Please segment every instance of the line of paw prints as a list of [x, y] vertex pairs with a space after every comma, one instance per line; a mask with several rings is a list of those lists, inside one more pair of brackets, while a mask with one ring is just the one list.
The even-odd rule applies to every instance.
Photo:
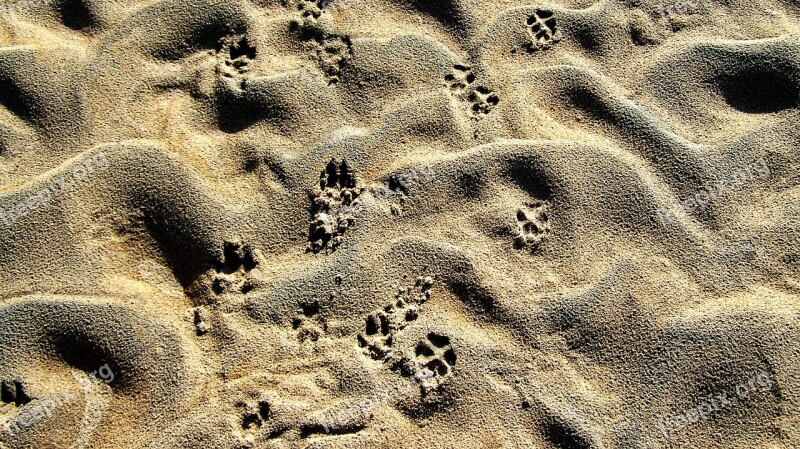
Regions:
[[515, 246], [519, 248], [527, 248], [533, 250], [537, 250], [546, 238], [550, 231], [547, 211], [548, 205], [544, 202], [537, 201], [527, 204], [517, 210], [516, 217], [518, 229], [518, 233], [514, 240]]
[[393, 301], [382, 309], [370, 314], [365, 321], [365, 333], [357, 335], [359, 346], [364, 348], [366, 354], [373, 359], [385, 363], [393, 370], [400, 370], [404, 376], [412, 377], [420, 386], [422, 393], [425, 394], [439, 387], [451, 374], [456, 361], [456, 356], [448, 337], [432, 333], [428, 334], [426, 339], [408, 348], [400, 349], [395, 347], [397, 335], [418, 318], [421, 306], [430, 299], [433, 282], [433, 277], [419, 277], [412, 288], [401, 288]]
[[498, 104], [500, 100], [498, 95], [485, 86], [475, 84], [476, 77], [468, 66], [458, 64], [453, 66], [453, 72], [445, 76], [444, 80], [451, 91], [458, 99], [465, 99], [472, 104], [472, 113], [476, 116], [488, 115]]
[[526, 22], [529, 35], [531, 40], [527, 46], [528, 52], [533, 52], [550, 48], [553, 45], [561, 40], [561, 33], [557, 25], [557, 20], [552, 12], [542, 9], [536, 9], [533, 14], [529, 16]]
[[246, 74], [249, 69], [249, 65], [255, 58], [257, 54], [257, 48], [250, 45], [246, 36], [241, 35], [225, 36], [218, 42], [218, 70], [220, 75], [224, 77], [232, 78]]
[[333, 158], [321, 173], [320, 179], [319, 190], [312, 199], [312, 217], [309, 229], [309, 251], [317, 253], [326, 249], [332, 251], [341, 244], [344, 232], [354, 223], [353, 208], [359, 205], [358, 197], [366, 190], [357, 186], [357, 180], [354, 172], [344, 159], [340, 164]]

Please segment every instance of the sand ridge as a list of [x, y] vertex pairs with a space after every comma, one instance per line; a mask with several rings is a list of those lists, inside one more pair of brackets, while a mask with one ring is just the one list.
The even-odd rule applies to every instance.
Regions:
[[0, 448], [540, 448], [545, 449], [800, 448], [800, 368], [798, 174], [800, 83], [800, 4], [787, 0], [570, 1], [544, 4], [510, 0], [16, 0], [0, 10]]

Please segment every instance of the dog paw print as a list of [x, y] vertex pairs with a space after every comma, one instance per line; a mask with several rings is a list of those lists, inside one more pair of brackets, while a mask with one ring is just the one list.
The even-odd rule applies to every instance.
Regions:
[[475, 75], [471, 72], [469, 67], [462, 65], [454, 65], [452, 73], [446, 75], [444, 79], [450, 89], [454, 94], [459, 95], [466, 91], [466, 89], [474, 83], [476, 79]]
[[358, 188], [354, 171], [344, 159], [340, 164], [333, 158], [321, 173], [320, 179], [319, 190], [312, 199], [312, 217], [309, 232], [309, 251], [317, 253], [326, 249], [333, 251], [341, 244], [344, 232], [354, 223], [353, 209], [360, 204], [358, 198], [366, 189]]
[[327, 330], [327, 324], [320, 314], [319, 302], [316, 299], [314, 302], [301, 304], [296, 316], [292, 321], [292, 328], [297, 332], [298, 340], [302, 342], [309, 341], [317, 341]]
[[351, 57], [352, 53], [352, 44], [350, 38], [346, 36], [327, 36], [329, 37], [320, 38], [313, 40], [311, 45], [316, 51], [319, 64], [329, 83], [330, 84], [335, 84], [339, 82], [343, 71], [347, 62]]
[[431, 276], [417, 278], [415, 285], [410, 288], [404, 287], [399, 289], [394, 300], [383, 308], [369, 315], [365, 321], [365, 333], [358, 335], [359, 344], [372, 359], [393, 363], [402, 362], [402, 354], [393, 348], [395, 338], [397, 333], [402, 330], [419, 317], [419, 307], [430, 299], [433, 280]]
[[470, 67], [463, 65], [454, 65], [453, 72], [445, 76], [445, 81], [452, 94], [462, 100], [465, 98], [472, 103], [472, 110], [475, 115], [484, 115], [489, 113], [495, 107], [499, 104], [499, 97], [492, 91], [484, 86], [475, 86], [476, 77], [471, 71]]
[[496, 107], [499, 103], [499, 97], [489, 89], [483, 86], [479, 86], [470, 92], [469, 99], [473, 104], [472, 108], [474, 115], [485, 115], [490, 113], [494, 107]]
[[228, 293], [247, 293], [253, 288], [253, 284], [250, 278], [250, 272], [258, 266], [259, 262], [262, 258], [258, 252], [252, 247], [248, 245], [243, 245], [237, 241], [223, 243], [223, 251], [222, 260], [217, 261], [214, 271], [212, 286], [212, 290], [218, 295]]
[[518, 233], [514, 241], [515, 245], [519, 248], [529, 248], [533, 250], [537, 249], [542, 243], [549, 232], [549, 224], [546, 203], [537, 201], [520, 208], [517, 210], [516, 217], [518, 228]]
[[285, 432], [286, 427], [279, 424], [271, 423], [274, 417], [271, 405], [269, 401], [264, 400], [256, 402], [243, 401], [236, 404], [241, 411], [239, 424], [241, 430], [237, 432], [241, 441], [249, 447], [258, 439], [261, 432], [266, 433], [266, 439], [273, 439], [281, 436]]
[[334, 12], [345, 9], [347, 8], [346, 0], [301, 0], [296, 1], [296, 5], [302, 19], [307, 23], [314, 23], [321, 18], [322, 14], [328, 12]]
[[257, 52], [256, 47], [250, 45], [246, 36], [228, 36], [221, 39], [219, 43], [220, 66], [220, 75], [231, 78], [247, 73], [250, 63], [255, 59]]
[[292, 19], [290, 23], [290, 30], [296, 32], [308, 51], [315, 52], [321, 69], [330, 84], [335, 84], [339, 82], [347, 62], [352, 56], [352, 42], [348, 36], [332, 33], [320, 24], [318, 20], [325, 11], [334, 8], [332, 3], [322, 0], [301, 0], [298, 6], [300, 11], [300, 17]]
[[32, 401], [32, 399], [26, 391], [24, 384], [18, 380], [4, 380], [0, 385], [0, 401], [5, 404], [12, 404], [17, 407], [20, 407]]
[[325, 9], [325, 0], [302, 0], [298, 2], [298, 10], [300, 11], [301, 17], [305, 18], [309, 18], [315, 20], [320, 18]]
[[425, 340], [420, 341], [414, 348], [414, 352], [412, 374], [417, 381], [424, 392], [428, 392], [439, 387], [443, 383], [445, 379], [451, 375], [456, 363], [457, 357], [455, 352], [451, 344], [449, 337], [432, 332], [427, 335]]
[[532, 15], [528, 17], [527, 22], [528, 30], [531, 40], [528, 47], [530, 51], [534, 51], [546, 49], [561, 40], [561, 34], [557, 27], [557, 22], [553, 13], [549, 11], [541, 9], [536, 9]]
[[319, 19], [323, 13], [330, 11], [336, 11], [346, 7], [346, 0], [301, 0], [297, 2], [297, 7], [303, 18]]

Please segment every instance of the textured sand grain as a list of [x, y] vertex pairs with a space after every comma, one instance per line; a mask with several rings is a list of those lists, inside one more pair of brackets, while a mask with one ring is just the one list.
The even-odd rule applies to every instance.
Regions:
[[[791, 449], [800, 447], [800, 190], [800, 29], [800, 4], [795, 0], [709, 0], [660, 5], [654, 0], [576, 1], [542, 4], [481, 0], [25, 0], [0, 17], [0, 422], [0, 448], [524, 448], [563, 449], [740, 448]], [[111, 379], [80, 380], [103, 367], [114, 374]]]

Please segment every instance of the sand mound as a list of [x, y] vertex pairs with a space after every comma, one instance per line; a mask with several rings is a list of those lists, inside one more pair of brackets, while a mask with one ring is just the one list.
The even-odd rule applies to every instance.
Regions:
[[800, 447], [800, 195], [792, 189], [800, 162], [800, 3], [780, 0], [613, 1], [531, 4], [513, 0], [15, 0], [0, 7], [0, 448], [519, 448], [600, 449]]

